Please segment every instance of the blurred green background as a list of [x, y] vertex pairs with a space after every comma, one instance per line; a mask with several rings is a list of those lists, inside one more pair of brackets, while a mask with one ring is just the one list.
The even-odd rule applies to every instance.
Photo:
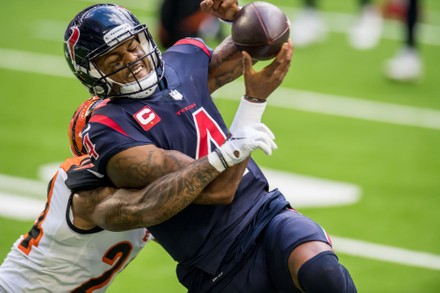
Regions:
[[[351, 272], [360, 292], [440, 292], [440, 213], [440, 74], [440, 1], [423, 1], [420, 51], [424, 64], [424, 77], [417, 82], [406, 84], [388, 81], [382, 72], [386, 60], [392, 57], [402, 45], [403, 28], [396, 22], [386, 22], [384, 36], [375, 48], [363, 52], [350, 47], [346, 32], [331, 30], [325, 42], [309, 48], [295, 48], [292, 67], [282, 86], [274, 96], [274, 104], [269, 103], [263, 120], [275, 132], [279, 149], [270, 157], [255, 152], [255, 159], [265, 167], [320, 178], [352, 183], [360, 187], [362, 195], [359, 201], [351, 205], [320, 208], [304, 207], [299, 210], [319, 223], [333, 236], [404, 249], [426, 256], [435, 266], [405, 264], [407, 254], [397, 263], [348, 252], [335, 246], [341, 260]], [[70, 73], [64, 61], [62, 45], [64, 31], [69, 20], [83, 8], [97, 2], [93, 1], [18, 0], [4, 2], [0, 11], [1, 36], [0, 41], [0, 154], [0, 174], [37, 180], [40, 166], [62, 161], [70, 155], [67, 136], [67, 127], [73, 111], [89, 94]], [[115, 280], [108, 292], [186, 292], [178, 283], [174, 272], [175, 263], [157, 244], [151, 243]], [[4, 258], [15, 240], [30, 228], [32, 221], [0, 217], [0, 259]], [[153, 36], [157, 33], [157, 12], [161, 1], [107, 1], [120, 4], [129, 9], [150, 26]], [[320, 4], [322, 11], [352, 16], [358, 11], [356, 2], [347, 0], [322, 0]], [[218, 92], [216, 101], [226, 120], [231, 122], [240, 93], [240, 82], [233, 86], [237, 100], [230, 100], [227, 92]], [[270, 2], [283, 8], [288, 16], [293, 18], [301, 1], [278, 0]], [[360, 118], [365, 111], [371, 111], [382, 118]], [[0, 192], [7, 188], [0, 185]]]

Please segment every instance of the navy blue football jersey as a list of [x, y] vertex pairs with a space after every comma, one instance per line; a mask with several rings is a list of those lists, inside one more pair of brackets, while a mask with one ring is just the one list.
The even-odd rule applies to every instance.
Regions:
[[[188, 38], [180, 41], [163, 54], [165, 65], [165, 86], [159, 87], [153, 95], [145, 99], [132, 99], [128, 98], [109, 100], [95, 111], [83, 136], [84, 143], [88, 148], [92, 161], [96, 166], [96, 171], [105, 175], [106, 164], [111, 157], [122, 151], [135, 146], [151, 144], [167, 150], [177, 150], [196, 159], [205, 156], [219, 146], [223, 144], [229, 132], [208, 90], [208, 67], [212, 52], [200, 39]], [[180, 213], [163, 223], [149, 228], [154, 237], [180, 265], [189, 268], [196, 267], [208, 273], [214, 274], [230, 246], [256, 215], [266, 200], [268, 182], [254, 161], [250, 160], [233, 202], [229, 205], [190, 205]]]

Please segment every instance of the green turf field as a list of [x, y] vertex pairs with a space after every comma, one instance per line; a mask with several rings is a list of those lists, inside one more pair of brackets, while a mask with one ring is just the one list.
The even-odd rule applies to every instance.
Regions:
[[[424, 76], [418, 83], [406, 84], [391, 82], [384, 78], [383, 67], [386, 59], [392, 57], [401, 44], [399, 26], [387, 25], [387, 37], [382, 38], [378, 46], [368, 51], [358, 51], [350, 47], [345, 33], [332, 31], [325, 42], [310, 48], [296, 48], [292, 67], [281, 89], [274, 94], [263, 120], [274, 131], [279, 149], [269, 158], [258, 152], [253, 156], [265, 167], [307, 176], [354, 184], [361, 189], [361, 198], [355, 204], [321, 208], [304, 207], [299, 210], [319, 222], [335, 240], [335, 248], [341, 260], [351, 272], [360, 292], [427, 292], [440, 292], [440, 171], [440, 2], [433, 0], [423, 1], [423, 41], [420, 45], [424, 66]], [[0, 151], [0, 174], [37, 180], [39, 166], [61, 161], [69, 155], [67, 127], [73, 111], [89, 95], [77, 80], [69, 76], [68, 69], [64, 61], [62, 45], [64, 30], [69, 20], [81, 9], [97, 1], [20, 0], [3, 2], [0, 11], [0, 23], [2, 35], [0, 39]], [[108, 292], [186, 292], [178, 283], [174, 273], [175, 263], [156, 243], [149, 245], [116, 279]], [[30, 228], [32, 221], [0, 217], [0, 259], [6, 256], [13, 242]], [[149, 23], [155, 35], [158, 0], [142, 1], [123, 0], [107, 2], [118, 3], [132, 10], [141, 20]], [[229, 99], [232, 91], [239, 99], [240, 82], [233, 85], [233, 90], [218, 93], [217, 102], [227, 121], [231, 121], [238, 102]], [[331, 13], [353, 14], [356, 10], [355, 0], [321, 0], [322, 10]], [[300, 1], [269, 1], [285, 8], [288, 14], [293, 17], [295, 8], [299, 7]], [[0, 184], [0, 195], [6, 188]]]

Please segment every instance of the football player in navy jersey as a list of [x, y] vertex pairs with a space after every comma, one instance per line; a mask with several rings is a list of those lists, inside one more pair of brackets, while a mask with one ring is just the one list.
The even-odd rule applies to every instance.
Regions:
[[[29, 232], [19, 238], [0, 267], [0, 292], [48, 291], [55, 290], [59, 292], [104, 292], [114, 279], [153, 237], [145, 226], [155, 225], [171, 217], [192, 202], [209, 182], [219, 175], [218, 170], [210, 164], [206, 157], [195, 161], [190, 165], [166, 176], [159, 178], [143, 189], [137, 190], [118, 189], [105, 177], [97, 176], [92, 169], [92, 164], [82, 145], [81, 134], [91, 113], [103, 104], [99, 98], [94, 97], [82, 103], [72, 117], [69, 129], [69, 136], [72, 153], [76, 155], [62, 163], [49, 184], [46, 205]], [[233, 159], [237, 163], [246, 158], [253, 149], [260, 148], [269, 154], [275, 146], [272, 133], [262, 124], [256, 124], [240, 134], [240, 139], [233, 139], [222, 146], [223, 155], [229, 152], [240, 153]]]
[[[129, 11], [117, 5], [97, 4], [80, 11], [69, 24], [65, 34], [65, 55], [70, 68], [91, 94], [106, 99], [105, 105], [94, 111], [83, 134], [82, 142], [95, 165], [95, 172], [108, 176], [117, 187], [143, 188], [159, 178], [186, 167], [195, 160], [206, 158], [221, 174], [207, 186], [195, 200], [178, 214], [159, 224], [148, 227], [156, 239], [178, 263], [177, 274], [179, 281], [192, 292], [357, 292], [348, 270], [339, 263], [325, 231], [315, 222], [292, 209], [280, 190], [268, 190], [268, 182], [256, 163], [249, 157], [239, 163], [235, 159], [235, 152], [223, 146], [240, 141], [249, 133], [245, 130], [260, 122], [268, 97], [281, 83], [289, 69], [293, 50], [291, 41], [285, 43], [276, 58], [258, 72], [254, 70], [251, 57], [245, 52], [239, 52], [229, 36], [213, 51], [199, 38], [184, 38], [161, 54], [147, 28]], [[215, 90], [243, 75], [245, 80], [245, 92], [229, 130], [210, 96]], [[232, 21], [240, 8], [235, 0], [202, 0], [201, 9], [227, 21]], [[177, 189], [191, 187], [182, 184]]]

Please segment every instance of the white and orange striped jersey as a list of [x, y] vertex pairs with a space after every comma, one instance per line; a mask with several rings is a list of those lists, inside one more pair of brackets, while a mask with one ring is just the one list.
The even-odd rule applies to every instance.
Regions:
[[73, 225], [71, 207], [72, 189], [100, 187], [108, 183], [88, 171], [91, 165], [89, 158], [84, 156], [66, 160], [61, 166], [49, 184], [47, 201], [45, 209], [36, 220], [28, 233], [20, 237], [14, 244], [10, 252], [0, 267], [0, 292], [104, 292], [114, 278], [141, 250], [152, 237], [146, 228], [119, 232], [111, 232], [97, 227], [91, 230], [81, 230]]

